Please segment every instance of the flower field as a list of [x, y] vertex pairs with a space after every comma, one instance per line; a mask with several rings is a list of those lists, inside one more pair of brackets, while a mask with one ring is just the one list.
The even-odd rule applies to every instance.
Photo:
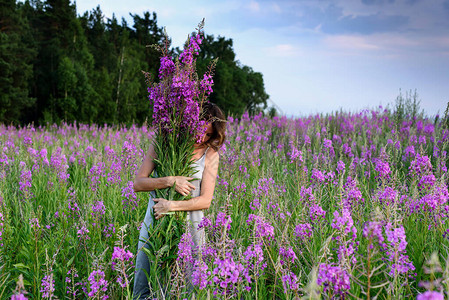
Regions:
[[[192, 249], [188, 234], [182, 237], [170, 282], [160, 284], [160, 289], [154, 292], [154, 298], [190, 299], [193, 291], [196, 299], [216, 298], [223, 299], [358, 299], [443, 299], [449, 297], [449, 211], [447, 178], [449, 131], [445, 122], [430, 120], [397, 120], [390, 111], [379, 109], [353, 113], [338, 113], [297, 118], [253, 116], [244, 115], [241, 119], [228, 118], [227, 140], [221, 151], [219, 174], [212, 204], [201, 224], [207, 231], [207, 245], [201, 249]], [[16, 128], [0, 124], [0, 299], [42, 299], [131, 299], [133, 274], [140, 226], [146, 210], [148, 193], [134, 193], [133, 188], [134, 174], [140, 166], [154, 132], [145, 126], [117, 127], [76, 124], [58, 126]]]

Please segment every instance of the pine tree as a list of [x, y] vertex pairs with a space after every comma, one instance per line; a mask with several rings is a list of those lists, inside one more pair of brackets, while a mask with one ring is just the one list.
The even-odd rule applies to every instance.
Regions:
[[22, 121], [26, 121], [26, 111], [31, 110], [36, 100], [29, 96], [29, 89], [28, 82], [32, 75], [32, 62], [36, 53], [29, 39], [27, 32], [29, 30], [27, 22], [14, 0], [0, 0], [0, 122], [17, 124]]

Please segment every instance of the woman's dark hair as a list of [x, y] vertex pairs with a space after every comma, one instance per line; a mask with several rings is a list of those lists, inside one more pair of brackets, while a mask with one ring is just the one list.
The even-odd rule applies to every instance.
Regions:
[[216, 104], [209, 102], [202, 104], [202, 115], [201, 119], [207, 122], [212, 124], [213, 131], [212, 135], [209, 140], [204, 143], [206, 146], [210, 147], [216, 151], [219, 149], [224, 142], [226, 137], [226, 122], [225, 117], [223, 113], [219, 107]]

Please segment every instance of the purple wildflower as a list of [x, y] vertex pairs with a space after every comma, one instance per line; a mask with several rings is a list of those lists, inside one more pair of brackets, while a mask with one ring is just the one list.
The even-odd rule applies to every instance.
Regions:
[[295, 274], [289, 270], [283, 270], [283, 274], [284, 273], [281, 278], [285, 294], [286, 293], [288, 293], [288, 289], [293, 290], [295, 291], [298, 290], [299, 286], [299, 280]]
[[89, 234], [88, 236], [89, 231], [85, 226], [85, 225], [80, 226], [82, 227], [78, 227], [77, 234], [79, 239], [82, 240], [86, 240], [90, 239]]
[[194, 260], [193, 257], [193, 253], [192, 249], [194, 248], [194, 244], [189, 230], [182, 235], [179, 245], [178, 243], [177, 261], [186, 267], [189, 264], [193, 264]]
[[203, 217], [199, 224], [198, 225], [198, 229], [202, 228], [206, 228], [211, 226], [212, 225], [212, 221], [208, 218], [207, 217]]
[[428, 174], [432, 171], [432, 167], [429, 156], [422, 156], [418, 153], [417, 153], [415, 158], [411, 163], [410, 167], [409, 168], [409, 174], [412, 176], [419, 176], [424, 174]]
[[312, 172], [311, 178], [312, 180], [317, 182], [318, 183], [323, 183], [325, 181], [325, 177], [324, 174], [320, 171], [316, 169], [313, 169]]
[[222, 227], [228, 229], [226, 230], [230, 230], [232, 221], [231, 216], [226, 215], [224, 212], [219, 212], [217, 215], [215, 225], [214, 227]]
[[326, 213], [321, 206], [317, 204], [314, 204], [310, 207], [309, 214], [311, 221], [316, 221], [320, 219], [320, 218], [324, 219], [326, 214]]
[[346, 295], [350, 288], [350, 282], [348, 273], [344, 270], [339, 267], [326, 264], [320, 264], [318, 272], [317, 284], [323, 287], [325, 293], [332, 291], [339, 295], [343, 297]]
[[249, 268], [253, 270], [258, 274], [258, 270], [259, 268], [262, 272], [264, 270], [267, 264], [263, 263], [264, 259], [264, 256], [262, 247], [262, 243], [255, 243], [249, 246], [248, 246], [246, 250], [243, 254], [244, 259], [247, 263]]
[[444, 300], [444, 295], [439, 292], [435, 291], [426, 291], [425, 293], [417, 295], [417, 296], [416, 300]]
[[279, 254], [283, 259], [282, 261], [281, 259], [281, 264], [284, 264], [284, 260], [285, 260], [291, 263], [295, 263], [293, 262], [298, 259], [295, 253], [291, 247], [286, 248], [282, 247], [280, 247], [279, 250]]
[[311, 237], [312, 237], [312, 226], [308, 223], [304, 223], [306, 224], [298, 224], [295, 228], [295, 236], [299, 238], [304, 241], [305, 240]]
[[32, 186], [32, 175], [31, 171], [26, 169], [26, 165], [25, 162], [20, 162], [21, 174], [19, 184], [19, 189], [22, 193], [23, 195], [25, 200], [31, 197], [30, 189]]
[[107, 290], [108, 284], [107, 280], [105, 280], [105, 275], [103, 271], [99, 270], [95, 270], [90, 273], [88, 280], [90, 285], [89, 288], [90, 290], [88, 294], [89, 297], [98, 297], [98, 299], [101, 295], [103, 300], [110, 298], [108, 296], [104, 294]]
[[249, 214], [247, 221], [248, 226], [249, 225], [254, 222], [255, 226], [255, 237], [266, 237], [268, 240], [274, 237], [274, 228], [269, 222], [265, 222], [262, 217], [253, 214]]
[[42, 296], [42, 298], [50, 298], [50, 300], [53, 296], [53, 293], [55, 290], [54, 284], [55, 282], [53, 278], [53, 274], [49, 274], [51, 275], [45, 275], [41, 282], [41, 288], [40, 292], [43, 293]]
[[[0, 247], [3, 247], [3, 241], [2, 243], [3, 237], [4, 224], [3, 221], [4, 223], [4, 218], [2, 212], [0, 212]], [[1, 196], [0, 199], [1, 201]]]
[[197, 286], [198, 286], [200, 290], [204, 289], [207, 285], [209, 281], [208, 280], [208, 276], [210, 276], [212, 272], [208, 271], [208, 267], [206, 263], [203, 261], [196, 261], [195, 264], [192, 275], [192, 283]]
[[112, 260], [112, 264], [111, 266], [112, 270], [120, 272], [119, 273], [119, 277], [118, 275], [117, 281], [122, 288], [129, 286], [129, 282], [127, 273], [127, 270], [132, 263], [131, 259], [132, 259], [134, 255], [130, 251], [120, 247], [114, 247], [114, 249], [111, 260]]

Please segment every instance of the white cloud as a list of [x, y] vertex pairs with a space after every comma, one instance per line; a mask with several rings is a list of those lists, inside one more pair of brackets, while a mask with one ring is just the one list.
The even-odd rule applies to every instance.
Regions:
[[251, 1], [248, 6], [250, 10], [250, 11], [254, 12], [258, 12], [260, 11], [260, 7], [259, 3], [255, 1]]
[[324, 38], [325, 44], [332, 48], [338, 48], [356, 50], [377, 50], [381, 48], [379, 46], [368, 41], [365, 37], [360, 36], [342, 35], [337, 36], [328, 36]]
[[273, 11], [274, 11], [279, 14], [283, 12], [282, 11], [280, 7], [277, 3], [273, 3], [272, 5]]
[[278, 45], [271, 47], [266, 48], [267, 55], [273, 56], [284, 57], [288, 57], [297, 56], [301, 54], [301, 52], [299, 48], [290, 44], [278, 44]]

